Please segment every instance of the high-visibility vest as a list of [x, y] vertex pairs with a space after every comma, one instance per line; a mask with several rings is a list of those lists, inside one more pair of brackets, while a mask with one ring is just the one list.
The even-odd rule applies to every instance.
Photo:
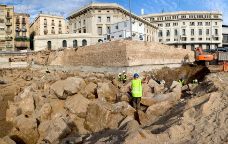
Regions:
[[134, 97], [142, 97], [142, 92], [143, 94], [142, 89], [142, 83], [140, 79], [134, 79], [131, 81], [132, 95]]
[[184, 80], [180, 80], [178, 81], [183, 87], [184, 85]]

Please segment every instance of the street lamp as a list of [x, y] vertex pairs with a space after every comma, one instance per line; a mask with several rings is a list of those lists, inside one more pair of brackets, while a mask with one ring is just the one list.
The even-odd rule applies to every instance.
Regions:
[[130, 40], [132, 40], [132, 19], [131, 6], [131, 0], [129, 0], [129, 4], [130, 16]]

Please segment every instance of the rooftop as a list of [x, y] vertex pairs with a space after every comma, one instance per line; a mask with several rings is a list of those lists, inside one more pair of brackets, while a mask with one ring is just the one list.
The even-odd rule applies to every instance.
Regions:
[[143, 17], [158, 16], [165, 16], [170, 15], [168, 16], [172, 15], [176, 15], [191, 14], [217, 14], [222, 15], [222, 13], [218, 11], [178, 11], [174, 12], [168, 12], [153, 14], [148, 14], [140, 16]]

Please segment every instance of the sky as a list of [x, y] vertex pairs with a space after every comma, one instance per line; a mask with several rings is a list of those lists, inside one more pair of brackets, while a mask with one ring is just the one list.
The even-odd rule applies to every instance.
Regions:
[[[203, 11], [218, 11], [223, 13], [223, 20], [224, 18], [223, 24], [227, 24], [228, 26], [228, 0], [131, 0], [131, 6], [132, 12], [138, 15], [142, 14], [141, 13], [141, 9], [144, 9], [144, 13], [146, 14], [155, 13], [161, 13], [162, 11], [166, 12], [181, 11], [192, 11], [196, 10]], [[32, 21], [37, 15], [40, 12], [53, 14], [60, 15], [67, 17], [71, 12], [76, 10], [83, 6], [84, 6], [92, 2], [110, 2], [117, 3], [121, 5], [127, 9], [129, 9], [129, 5], [128, 0], [0, 0], [0, 4], [4, 4], [11, 5], [15, 6], [15, 11], [18, 12], [22, 12], [29, 13]]]

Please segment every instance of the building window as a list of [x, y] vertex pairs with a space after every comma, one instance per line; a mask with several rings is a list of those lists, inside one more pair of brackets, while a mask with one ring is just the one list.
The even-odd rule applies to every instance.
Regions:
[[176, 22], [172, 24], [174, 25], [172, 26], [178, 26], [178, 23]]
[[96, 21], [101, 22], [101, 16], [98, 16], [98, 20]]
[[204, 24], [202, 22], [198, 22], [198, 26], [202, 26]]
[[111, 22], [111, 18], [109, 17], [107, 17], [107, 21], [108, 23]]
[[102, 35], [102, 27], [98, 27], [97, 30], [98, 35]]
[[218, 29], [215, 29], [215, 35], [218, 35]]
[[161, 37], [163, 36], [162, 30], [159, 30], [158, 36]]
[[110, 34], [111, 33], [111, 29], [110, 26], [107, 26], [107, 33]]
[[51, 47], [51, 41], [49, 41], [48, 40], [47, 45], [48, 50], [51, 50], [52, 45]]
[[191, 29], [191, 36], [194, 36], [194, 29]]
[[196, 39], [192, 38], [191, 37], [191, 41], [194, 41]]
[[118, 23], [115, 27], [116, 30], [118, 30]]
[[77, 40], [73, 40], [73, 48], [77, 48], [78, 47]]
[[215, 26], [216, 25], [219, 23], [215, 22]]
[[81, 27], [81, 21], [79, 21], [79, 27]]
[[20, 36], [19, 32], [16, 32], [16, 37], [19, 37]]
[[191, 46], [191, 50], [194, 51], [195, 47], [193, 43]]
[[185, 22], [183, 22], [183, 25], [185, 25]]
[[84, 21], [83, 19], [83, 25], [87, 24], [86, 23], [85, 19]]
[[98, 40], [99, 43], [103, 43], [103, 40], [101, 39]]
[[199, 41], [202, 41], [202, 38], [198, 38]]
[[174, 31], [174, 35], [177, 36], [178, 34], [178, 30], [176, 28]]
[[210, 26], [210, 22], [206, 22], [205, 24], [206, 26]]
[[62, 25], [60, 20], [59, 23], [59, 27], [63, 26]]
[[181, 40], [183, 41], [187, 41], [187, 38], [186, 37], [182, 37]]
[[206, 35], [209, 35], [210, 34], [210, 30], [208, 29], [206, 29]]
[[195, 26], [195, 22], [190, 22], [190, 26]]
[[182, 45], [182, 48], [185, 49], [186, 49], [186, 45]]
[[54, 26], [55, 26], [54, 20], [53, 19], [51, 25]]
[[83, 33], [86, 33], [86, 28], [84, 28], [83, 31]]
[[170, 36], [170, 31], [168, 29], [166, 32], [166, 36]]
[[74, 23], [74, 28], [77, 28], [77, 23]]
[[87, 44], [87, 42], [84, 38], [82, 41], [82, 46], [86, 46]]
[[186, 30], [184, 29], [182, 29], [182, 35], [185, 36], [186, 34]]
[[202, 29], [199, 29], [199, 35], [202, 36]]
[[47, 25], [47, 19], [44, 19], [44, 25]]
[[207, 44], [206, 47], [207, 50], [210, 50], [210, 44]]
[[63, 40], [62, 45], [62, 47], [65, 47], [63, 48], [67, 47], [67, 41], [65, 40]]
[[170, 27], [170, 23], [166, 23], [166, 27]]

